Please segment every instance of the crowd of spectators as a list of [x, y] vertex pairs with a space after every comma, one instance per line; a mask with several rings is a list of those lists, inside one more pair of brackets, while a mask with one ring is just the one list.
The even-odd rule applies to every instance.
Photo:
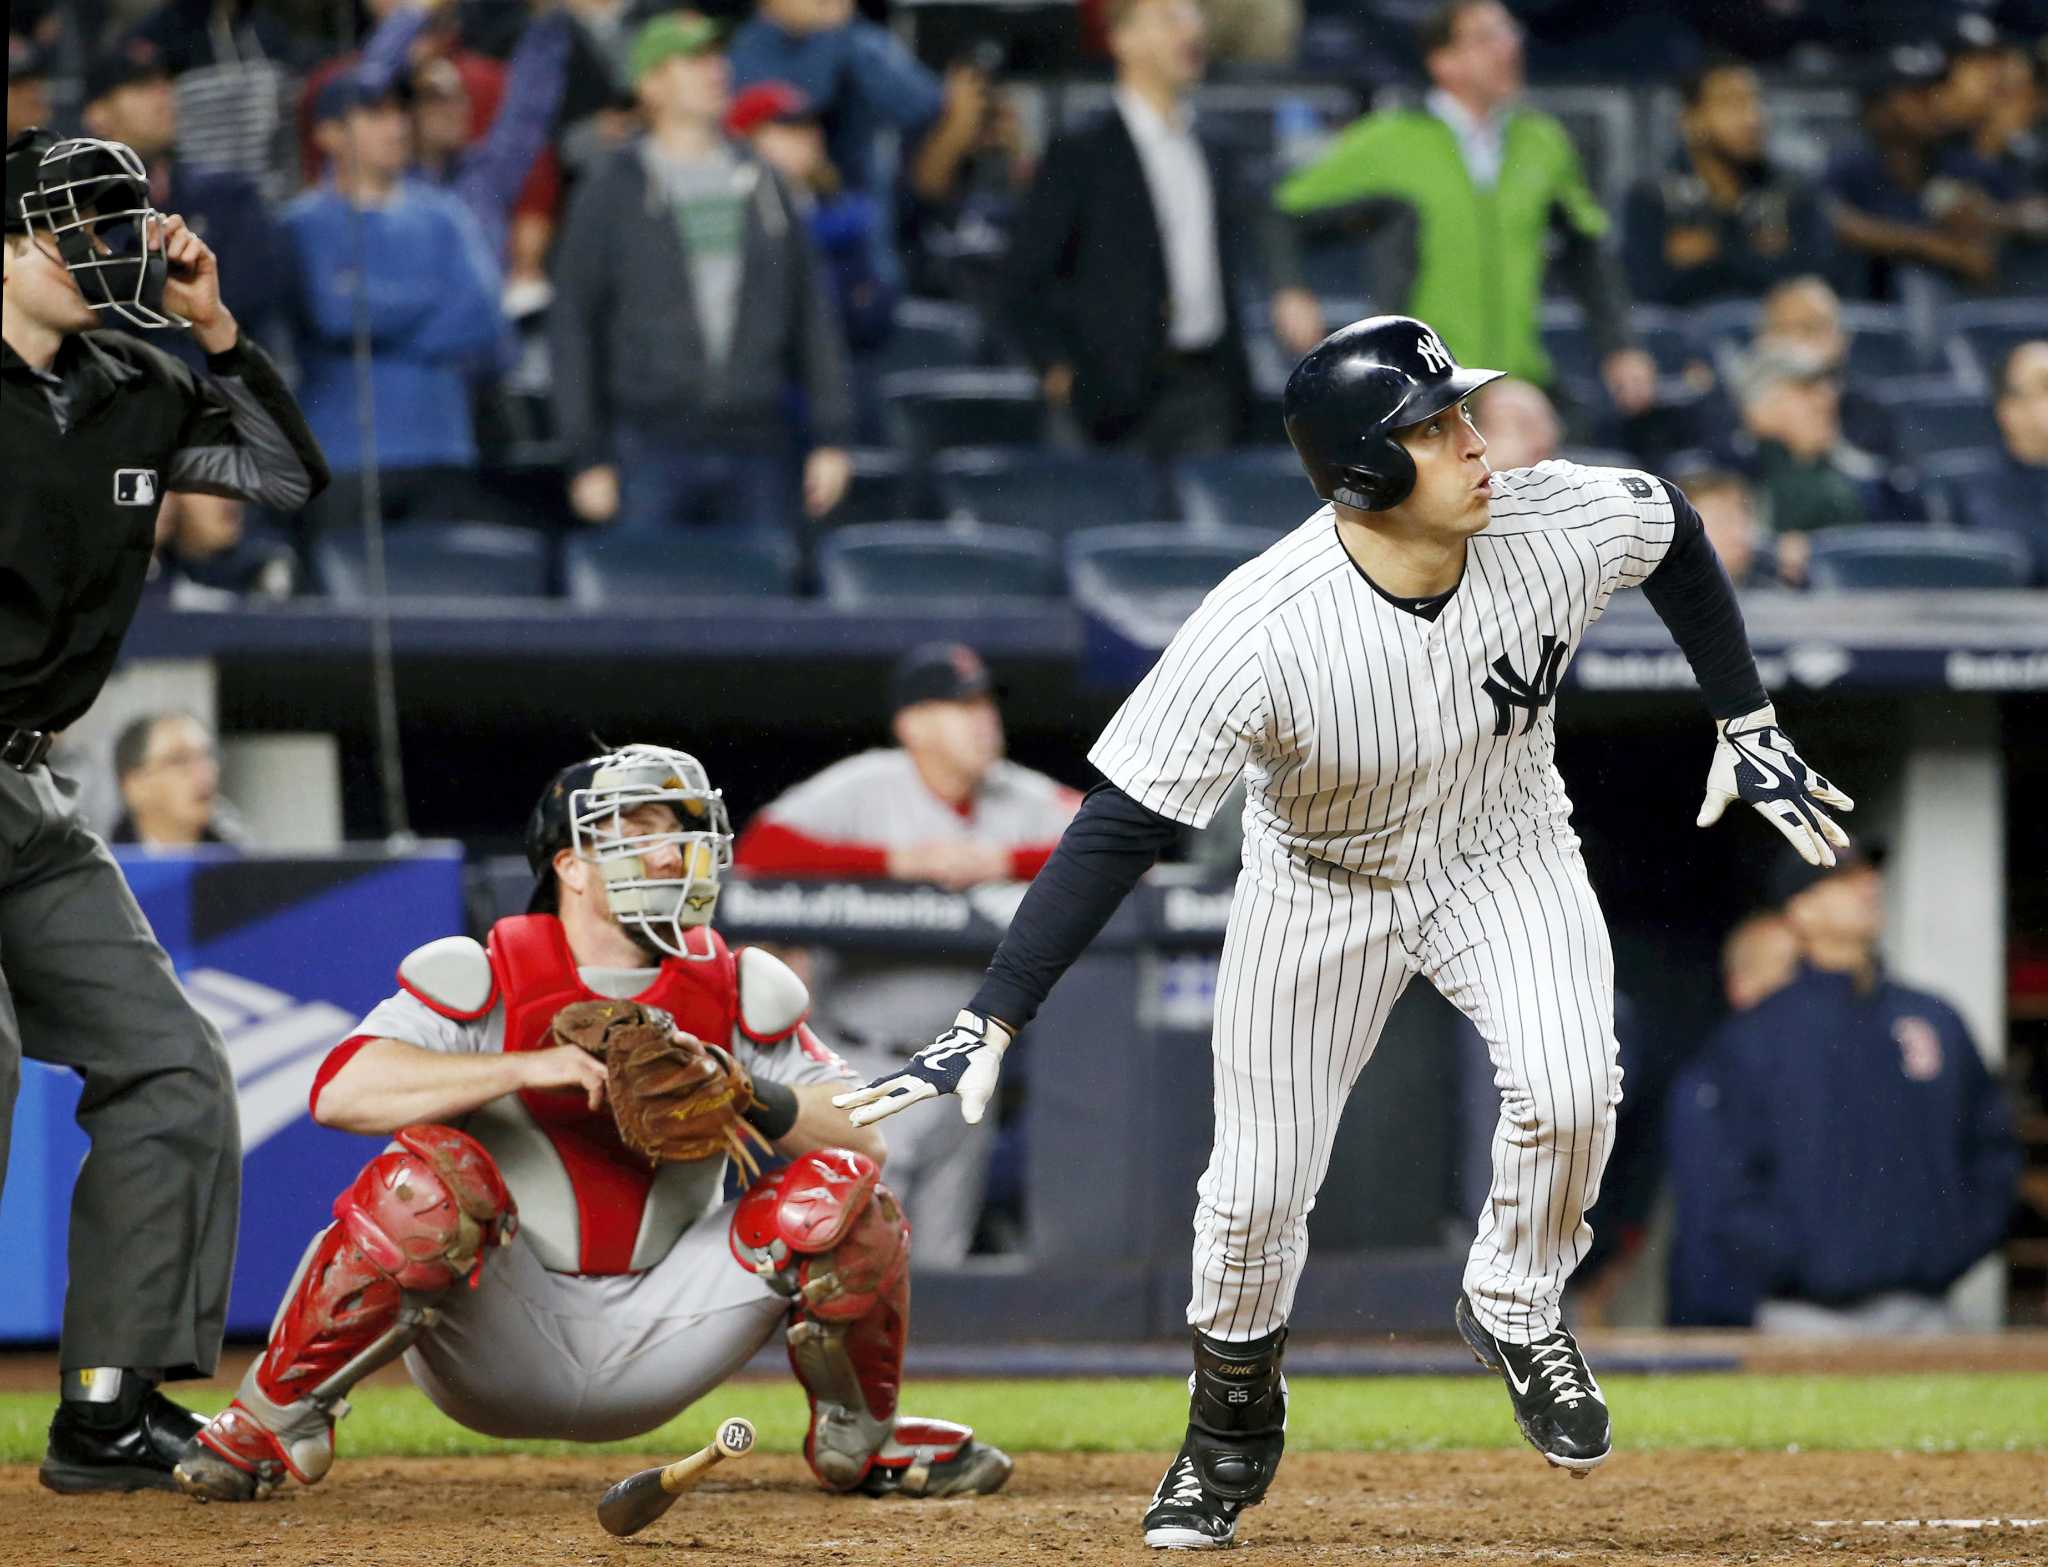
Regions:
[[[236, 0], [99, 1], [10, 12], [8, 114], [127, 141], [149, 161], [158, 206], [182, 212], [218, 252], [238, 318], [288, 360], [339, 482], [306, 518], [175, 516], [163, 539], [167, 574], [231, 592], [321, 591], [323, 544], [349, 539], [372, 509], [393, 526], [500, 523], [618, 540], [621, 553], [724, 559], [720, 539], [778, 540], [798, 589], [822, 540], [848, 523], [990, 520], [941, 481], [950, 447], [985, 447], [988, 473], [1027, 475], [1041, 451], [1151, 465], [1156, 481], [1114, 496], [1133, 523], [1173, 519], [1187, 496], [1171, 470], [1191, 459], [1272, 464], [1277, 379], [1326, 329], [1370, 308], [1423, 315], [1462, 359], [1513, 373], [1481, 410], [1499, 467], [1560, 455], [1651, 466], [1688, 486], [1744, 586], [1805, 587], [1815, 534], [1888, 523], [2016, 538], [2034, 582], [2048, 582], [2048, 25], [2035, 0], [1860, 8], [1791, 0], [1738, 27], [1716, 8], [1673, 3], [1649, 81], [1542, 7], [1448, 0], [1429, 9], [1209, 0], [1088, 0], [1072, 59], [1019, 61], [1000, 31], [915, 52], [879, 2], [709, 0], [701, 13], [654, 0], [366, 1], [351, 37], [320, 34], [325, 11]], [[1633, 126], [1626, 188], [1544, 76], [1571, 55]], [[1309, 509], [1301, 484], [1228, 521], [1277, 533]], [[1081, 483], [1130, 470], [1069, 462]]]

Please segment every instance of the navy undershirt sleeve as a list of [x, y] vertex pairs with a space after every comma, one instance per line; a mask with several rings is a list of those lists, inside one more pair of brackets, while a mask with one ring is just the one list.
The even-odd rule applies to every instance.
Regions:
[[1768, 704], [1747, 636], [1735, 592], [1694, 506], [1669, 480], [1661, 480], [1671, 500], [1676, 531], [1665, 557], [1643, 583], [1643, 591], [1690, 665], [1712, 715], [1718, 719], [1732, 718]]
[[1019, 1030], [1031, 1020], [1057, 981], [1093, 940], [1139, 880], [1178, 839], [1180, 825], [1138, 803], [1115, 785], [1104, 781], [1089, 791], [1044, 868], [1032, 882], [969, 1007]]

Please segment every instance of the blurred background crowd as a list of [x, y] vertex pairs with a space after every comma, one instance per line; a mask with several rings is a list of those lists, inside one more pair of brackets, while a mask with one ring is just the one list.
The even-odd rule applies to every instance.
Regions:
[[1305, 515], [1311, 500], [1282, 444], [1276, 397], [1287, 367], [1328, 328], [1378, 309], [1424, 315], [1462, 359], [1514, 373], [1480, 410], [1498, 468], [1560, 455], [1656, 468], [1688, 488], [1743, 589], [2048, 582], [2048, 6], [2036, 0], [1601, 7], [1578, 0], [1098, 0], [1029, 6], [830, 0], [721, 0], [681, 12], [654, 0], [29, 1], [10, 10], [8, 117], [125, 139], [150, 161], [160, 206], [182, 211], [218, 251], [236, 315], [294, 366], [302, 399], [342, 481], [305, 517], [252, 517], [204, 496], [166, 507], [163, 582], [194, 593], [361, 595], [366, 512], [394, 525], [395, 587], [603, 598], [679, 578], [709, 590], [858, 597], [914, 572], [933, 588], [1055, 597], [1086, 562], [1081, 530], [1175, 521], [1243, 551]]
[[[512, 650], [415, 641], [400, 714], [419, 766], [382, 818], [509, 849], [530, 790], [604, 725], [697, 751], [733, 802], [741, 874], [988, 888], [1029, 880], [1060, 833], [1113, 694], [1074, 686], [1071, 647], [1016, 633], [1029, 613], [1102, 590], [1200, 592], [1316, 505], [1278, 420], [1286, 371], [1328, 329], [1378, 310], [1423, 315], [1465, 363], [1509, 370], [1476, 409], [1496, 469], [1562, 458], [1651, 468], [1688, 491], [1744, 599], [1859, 590], [2048, 587], [2048, 0], [1676, 0], [1622, 7], [1585, 0], [714, 0], [688, 11], [645, 0], [17, 0], [10, 11], [8, 118], [126, 140], [149, 162], [159, 208], [181, 212], [218, 252], [229, 306], [289, 368], [338, 479], [304, 516], [260, 516], [211, 496], [168, 498], [155, 587], [174, 610], [307, 600], [288, 697], [258, 677], [288, 639], [229, 649], [220, 709], [246, 731], [325, 729], [334, 838], [377, 828], [359, 690], [321, 662], [318, 604], [362, 605], [375, 578], [440, 614], [462, 596], [701, 617], [710, 632], [769, 598], [994, 615], [1008, 599], [1005, 689], [964, 645], [716, 660], [603, 645], [506, 668]], [[1945, 1290], [2008, 1237], [2037, 1316], [2048, 1271], [2048, 964], [2020, 938], [2044, 928], [2032, 696], [2009, 698], [2004, 739], [1880, 691], [1833, 692], [1834, 749], [1915, 810], [1998, 817], [1988, 918], [2014, 939], [2012, 1099], [1949, 1000], [1890, 978], [1880, 960], [1887, 898], [1876, 852], [1826, 876], [1728, 869], [1734, 850], [1688, 839], [1641, 785], [1698, 715], [1620, 706], [1564, 762], [1619, 948], [1629, 1099], [1580, 1310], [1592, 1317], [1851, 1331], [1952, 1326]], [[891, 1169], [933, 1263], [1026, 1246], [1024, 1070], [987, 1128], [909, 1116]], [[192, 713], [150, 707], [79, 771], [116, 837], [166, 851], [242, 842], [211, 731]], [[917, 1047], [963, 997], [978, 961], [815, 951], [791, 951], [816, 982], [833, 1040], [872, 1070]], [[1954, 731], [1987, 755], [1985, 804], [1870, 738], [1940, 756]], [[1237, 864], [1230, 807], [1186, 857], [1219, 871]], [[1375, 1137], [1394, 1150], [1409, 1112], [1394, 1081]], [[1918, 891], [1954, 874], [1923, 856]]]

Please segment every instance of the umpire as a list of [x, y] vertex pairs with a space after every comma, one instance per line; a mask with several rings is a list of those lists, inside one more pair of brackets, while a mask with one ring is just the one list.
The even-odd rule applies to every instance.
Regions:
[[[326, 462], [274, 366], [222, 305], [215, 256], [181, 218], [151, 210], [144, 165], [126, 145], [27, 130], [6, 146], [4, 304], [0, 304], [0, 457], [8, 474], [0, 509], [0, 1182], [22, 1055], [70, 1067], [85, 1079], [77, 1115], [91, 1142], [73, 1196], [59, 1404], [39, 1476], [58, 1492], [170, 1488], [173, 1459], [201, 1422], [154, 1391], [161, 1379], [210, 1375], [218, 1359], [234, 1252], [240, 1184], [240, 1141], [232, 1073], [219, 1034], [192, 1008], [106, 847], [76, 814], [76, 786], [46, 766], [52, 735], [84, 714], [110, 674], [141, 594], [165, 490], [200, 491], [294, 511], [326, 484]], [[208, 359], [203, 376], [128, 333], [92, 330], [107, 315], [144, 328], [187, 327]]]

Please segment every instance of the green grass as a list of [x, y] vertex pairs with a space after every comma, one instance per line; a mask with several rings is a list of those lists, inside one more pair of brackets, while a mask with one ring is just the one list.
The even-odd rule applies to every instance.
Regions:
[[[1619, 1445], [1633, 1449], [2048, 1450], [2048, 1374], [1859, 1376], [1678, 1375], [1606, 1379]], [[1184, 1379], [921, 1382], [909, 1389], [907, 1409], [971, 1423], [987, 1437], [1016, 1451], [1168, 1451], [1179, 1442], [1187, 1405]], [[1513, 1446], [1518, 1442], [1502, 1387], [1490, 1377], [1302, 1378], [1295, 1383], [1288, 1445], [1298, 1450], [1422, 1451]], [[343, 1428], [342, 1451], [353, 1456], [433, 1456], [517, 1452], [560, 1454], [602, 1450], [568, 1442], [498, 1442], [458, 1428], [411, 1388], [363, 1389]], [[740, 1413], [755, 1421], [764, 1451], [795, 1452], [801, 1445], [806, 1405], [793, 1382], [746, 1382], [720, 1392], [660, 1431], [613, 1448], [638, 1453], [680, 1453], [704, 1444], [718, 1419]], [[0, 1463], [34, 1462], [41, 1454], [52, 1399], [40, 1394], [0, 1393]], [[189, 1401], [204, 1413], [219, 1407], [225, 1396], [216, 1391]]]

